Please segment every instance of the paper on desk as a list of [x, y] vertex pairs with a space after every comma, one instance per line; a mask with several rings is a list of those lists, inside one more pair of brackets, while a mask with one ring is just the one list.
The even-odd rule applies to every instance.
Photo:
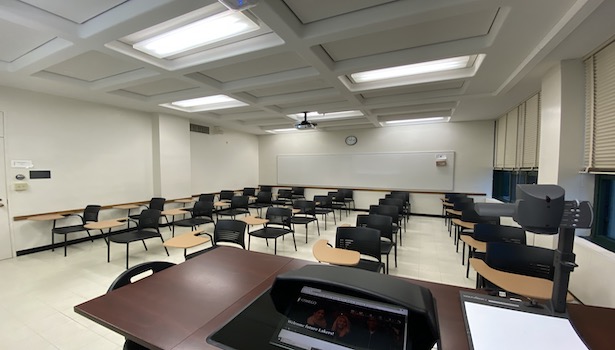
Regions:
[[465, 301], [466, 316], [474, 349], [479, 350], [486, 349], [490, 350], [494, 349], [503, 350], [507, 349], [516, 350], [521, 349], [528, 350], [533, 349], [584, 350], [588, 349], [576, 332], [568, 319], [513, 310]]

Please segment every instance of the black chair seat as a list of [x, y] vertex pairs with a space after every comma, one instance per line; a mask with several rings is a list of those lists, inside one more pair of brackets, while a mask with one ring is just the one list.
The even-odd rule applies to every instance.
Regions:
[[394, 244], [394, 243], [388, 240], [381, 240], [381, 254], [385, 254], [387, 255], [393, 250]]
[[379, 273], [380, 271], [384, 271], [385, 267], [384, 263], [376, 261], [361, 259], [357, 265], [352, 266], [353, 268], [357, 268], [370, 271]]
[[231, 216], [233, 217], [237, 215], [245, 214], [249, 214], [249, 210], [248, 209], [240, 208], [233, 208], [231, 209], [227, 209], [217, 212], [217, 215], [222, 216]]
[[291, 223], [294, 224], [304, 224], [302, 225], [308, 224], [312, 222], [317, 221], [317, 219], [313, 217], [309, 217], [293, 216], [291, 220]]
[[68, 226], [53, 228], [52, 231], [55, 234], [67, 234], [77, 232], [84, 231], [87, 229], [81, 224], [77, 225]]
[[174, 222], [173, 224], [177, 226], [188, 227], [193, 227], [214, 222], [215, 221], [209, 218], [189, 218], [187, 219], [179, 220]]
[[253, 231], [250, 232], [249, 235], [261, 238], [271, 239], [275, 239], [287, 234], [293, 232], [293, 231], [286, 229], [274, 227], [267, 227], [265, 228], [264, 228]]
[[142, 240], [147, 239], [159, 237], [161, 236], [157, 233], [152, 231], [131, 231], [127, 232], [118, 234], [110, 236], [109, 238], [111, 242], [119, 243], [124, 244]]

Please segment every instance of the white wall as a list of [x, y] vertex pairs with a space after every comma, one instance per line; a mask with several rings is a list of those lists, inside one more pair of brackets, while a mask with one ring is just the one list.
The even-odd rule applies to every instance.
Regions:
[[[9, 210], [10, 217], [62, 210], [83, 208], [90, 203], [103, 205], [144, 200], [152, 196], [153, 188], [152, 165], [152, 118], [147, 114], [47, 95], [0, 87], [0, 102], [5, 116], [5, 136]], [[50, 222], [11, 221], [14, 250], [21, 250], [50, 243]], [[11, 160], [31, 160], [35, 170], [51, 170], [51, 179], [25, 180], [29, 185], [29, 190], [17, 192], [11, 187], [17, 174], [29, 175], [28, 169], [10, 168]]]
[[158, 157], [154, 157], [158, 164], [154, 173], [159, 176], [158, 181], [154, 181], [155, 185], [155, 195], [161, 196], [168, 199], [173, 199], [190, 197], [193, 193], [191, 189], [191, 178], [187, 174], [191, 174], [191, 155], [190, 132], [189, 121], [184, 118], [166, 115], [159, 115], [154, 118], [156, 126], [154, 136], [154, 147], [159, 144]]
[[[469, 122], [415, 125], [402, 127], [366, 129], [331, 132], [310, 131], [286, 134], [259, 136], [259, 180], [261, 184], [277, 185], [277, 155], [307, 154], [381, 153], [386, 152], [439, 151], [455, 151], [454, 191], [487, 193], [491, 197], [494, 130], [494, 121]], [[417, 195], [412, 195], [413, 212], [425, 214], [441, 214], [440, 195]], [[371, 193], [355, 193], [358, 208], [367, 208], [383, 195], [377, 192]], [[354, 135], [358, 137], [358, 143], [354, 146], [347, 146], [344, 141], [347, 135]], [[314, 194], [307, 191], [308, 197]]]
[[259, 183], [258, 175], [259, 159], [259, 150], [258, 137], [224, 130], [223, 134], [206, 134], [190, 132], [191, 154], [191, 172], [192, 194], [216, 192], [223, 190], [234, 190], [246, 187], [257, 187]]

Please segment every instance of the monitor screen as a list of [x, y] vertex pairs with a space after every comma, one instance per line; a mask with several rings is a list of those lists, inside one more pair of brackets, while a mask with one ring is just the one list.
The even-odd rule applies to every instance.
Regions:
[[401, 349], [406, 349], [407, 335], [408, 310], [399, 306], [337, 293], [310, 287], [304, 286], [295, 301], [289, 307], [277, 330], [273, 334], [271, 344], [288, 349]]

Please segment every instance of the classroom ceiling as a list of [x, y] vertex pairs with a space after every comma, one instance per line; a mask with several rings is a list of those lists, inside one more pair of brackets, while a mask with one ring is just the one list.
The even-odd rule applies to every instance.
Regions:
[[[255, 134], [265, 134], [267, 129], [292, 127], [297, 121], [288, 116], [306, 111], [328, 114], [345, 111], [360, 111], [362, 115], [317, 122], [319, 131], [382, 127], [382, 121], [433, 116], [451, 116], [450, 122], [494, 119], [540, 90], [541, 75], [558, 61], [582, 57], [615, 34], [615, 1], [585, 0], [262, 0], [245, 12], [261, 26], [253, 33], [165, 58], [155, 58], [135, 49], [131, 45], [145, 37], [145, 30], [185, 15], [225, 8], [214, 0], [1, 0], [0, 8], [0, 84], [13, 87], [150, 112], [183, 116], [197, 124], [220, 127]], [[390, 87], [350, 84], [347, 77], [351, 73], [460, 56], [485, 54], [474, 76], [459, 76], [440, 81], [419, 80]], [[244, 106], [190, 113], [160, 106], [169, 102], [222, 94], [243, 102]]]

